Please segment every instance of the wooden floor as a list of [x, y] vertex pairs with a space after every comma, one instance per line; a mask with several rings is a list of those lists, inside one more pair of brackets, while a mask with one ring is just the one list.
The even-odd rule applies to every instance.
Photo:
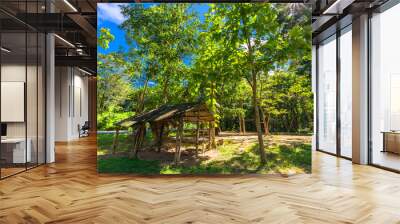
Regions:
[[398, 170], [400, 170], [400, 155], [398, 154], [393, 153], [389, 152], [382, 152], [378, 150], [375, 150], [373, 156], [373, 160], [374, 164], [375, 164], [393, 169]]
[[4, 180], [0, 181], [0, 223], [149, 223], [328, 223], [400, 223], [400, 175], [372, 167], [352, 165], [349, 161], [320, 153], [313, 154], [313, 175], [298, 175], [287, 178], [273, 175], [264, 176], [218, 177], [166, 177], [160, 178], [125, 176], [99, 176], [96, 171], [96, 150], [95, 139], [88, 139], [63, 145], [57, 145], [56, 164], [43, 166]]

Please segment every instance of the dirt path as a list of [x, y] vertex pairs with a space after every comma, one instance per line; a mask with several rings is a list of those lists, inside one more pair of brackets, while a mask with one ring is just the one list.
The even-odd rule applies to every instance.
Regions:
[[[217, 145], [232, 145], [233, 147], [237, 147], [238, 153], [244, 152], [249, 147], [258, 142], [258, 139], [256, 133], [247, 133], [243, 135], [233, 132], [221, 132], [219, 136], [216, 136]], [[199, 145], [199, 156], [195, 157], [195, 147], [193, 143], [183, 143], [182, 148], [181, 160], [187, 165], [193, 165], [205, 160], [211, 160], [217, 158], [220, 154], [218, 149], [206, 150], [203, 153], [203, 148], [205, 148], [208, 141], [204, 141], [203, 145]], [[166, 163], [173, 162], [175, 150], [175, 141], [171, 140], [172, 141], [166, 141], [162, 151], [158, 153], [149, 148], [142, 149], [139, 153], [139, 158], [146, 160], [157, 160]], [[282, 135], [274, 135], [270, 136], [264, 136], [265, 146], [283, 145], [291, 145], [302, 144], [311, 142], [311, 136]], [[118, 155], [123, 157], [129, 154], [125, 152]], [[110, 154], [105, 157], [111, 156]]]
[[[312, 136], [290, 135], [272, 135], [270, 136], [264, 136], [264, 142], [268, 145], [278, 145], [276, 144], [283, 145], [291, 145], [298, 144], [311, 143]], [[217, 141], [222, 139], [225, 142], [229, 142], [235, 143], [239, 142], [243, 144], [241, 145], [247, 146], [250, 144], [256, 143], [258, 142], [258, 138], [256, 134], [257, 133], [247, 133], [244, 135], [239, 134], [234, 132], [221, 132], [219, 136], [215, 137]]]

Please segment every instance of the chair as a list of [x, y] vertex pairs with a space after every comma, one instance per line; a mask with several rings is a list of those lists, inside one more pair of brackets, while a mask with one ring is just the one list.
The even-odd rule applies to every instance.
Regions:
[[84, 137], [85, 137], [89, 136], [89, 132], [90, 126], [89, 121], [85, 121], [84, 125], [81, 128], [79, 124], [78, 123], [79, 138]]

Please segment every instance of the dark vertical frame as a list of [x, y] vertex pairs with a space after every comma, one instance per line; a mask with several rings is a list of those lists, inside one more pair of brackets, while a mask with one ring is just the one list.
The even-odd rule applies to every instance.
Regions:
[[[315, 117], [316, 121], [315, 120], [316, 130], [315, 128], [316, 134], [316, 138], [315, 142], [316, 146], [316, 150], [320, 149], [319, 148], [319, 44], [317, 44], [315, 50], [316, 51], [315, 54], [316, 59], [315, 66], [316, 66], [315, 73], [316, 77], [315, 78], [316, 85], [315, 90], [316, 97], [315, 95], [315, 108], [316, 106], [315, 113], [316, 113]], [[96, 108], [97, 110], [97, 107]]]
[[[45, 42], [42, 42], [44, 48], [45, 49], [41, 52], [45, 54], [42, 56], [42, 60], [44, 60], [44, 66], [42, 69], [42, 83], [44, 90], [43, 94], [42, 92], [42, 97], [44, 97], [42, 107], [44, 115], [42, 118], [44, 123], [43, 130], [44, 128], [43, 138], [44, 146], [43, 144], [44, 150], [43, 148], [44, 156], [44, 160], [42, 164], [39, 165], [46, 164], [47, 162], [47, 145], [48, 147], [47, 138], [47, 75], [48, 77], [47, 68], [47, 46], [48, 40], [47, 42], [48, 33], [44, 31], [43, 40]], [[50, 0], [43, 0], [43, 2], [45, 6], [45, 13], [48, 13], [48, 1]]]
[[340, 47], [341, 31], [338, 26], [337, 28], [336, 35], [336, 155], [340, 157], [341, 155], [341, 107], [340, 109], [341, 97], [340, 87], [341, 83], [341, 62]]
[[[27, 92], [28, 72], [28, 25], [29, 24], [25, 23], [25, 85], [24, 92], [25, 90], [24, 97], [24, 112], [25, 132], [25, 170], [29, 169], [28, 168], [27, 161], [28, 157], [27, 153], [28, 143], [27, 139], [28, 139], [27, 135], [28, 133], [28, 129], [27, 110]], [[28, 10], [27, 12], [28, 6], [27, 8], [28, 0], [26, 0], [25, 3], [25, 21], [27, 21], [27, 16]]]
[[[62, 94], [59, 94], [59, 116], [62, 117]], [[60, 82], [58, 82], [60, 91], [61, 93], [62, 85], [62, 81], [63, 73], [60, 73], [58, 77], [58, 81]]]
[[[47, 41], [48, 36], [48, 32], [44, 32], [44, 56], [43, 54], [44, 62], [44, 69], [43, 68], [42, 75], [42, 82], [44, 82], [44, 102], [43, 100], [44, 106], [44, 132], [44, 137], [43, 135], [44, 141], [44, 164], [48, 163], [47, 162], [47, 148], [48, 144], [47, 141], [47, 124], [48, 126], [47, 119], [47, 80], [48, 76], [47, 67], [47, 47], [48, 39]], [[50, 0], [44, 0], [45, 8], [45, 13], [48, 13], [48, 1]], [[44, 71], [44, 78], [43, 76], [43, 72]]]
[[368, 22], [367, 28], [368, 26], [367, 35], [367, 47], [368, 45], [367, 62], [368, 66], [367, 73], [367, 80], [368, 86], [367, 105], [368, 109], [367, 113], [368, 125], [367, 123], [368, 135], [367, 139], [368, 143], [368, 164], [373, 164], [372, 132], [372, 95], [371, 97], [372, 91], [372, 82], [371, 84], [372, 78], [372, 66], [371, 62], [372, 52], [372, 28], [371, 30], [372, 13], [370, 10], [368, 13]]
[[74, 67], [71, 67], [71, 73], [72, 71], [71, 78], [72, 85], [71, 89], [72, 107], [72, 116], [74, 119], [76, 115], [75, 112], [75, 71]]
[[81, 88], [79, 89], [80, 93], [80, 97], [79, 102], [80, 104], [79, 108], [80, 108], [79, 116], [82, 117], [82, 89]]
[[[68, 80], [69, 78], [68, 83], [69, 81], [68, 88], [68, 117], [71, 117], [71, 84], [72, 86], [71, 79], [71, 75], [72, 77], [71, 73], [72, 71], [70, 70], [68, 74]], [[68, 72], [68, 67], [66, 68], [67, 70]]]
[[[36, 104], [37, 104], [36, 109], [36, 166], [40, 165], [39, 164], [39, 32], [36, 32], [36, 55], [37, 53], [36, 60]], [[39, 13], [39, 0], [37, 0], [36, 3], [36, 13]], [[38, 20], [37, 18], [37, 22], [39, 22]]]

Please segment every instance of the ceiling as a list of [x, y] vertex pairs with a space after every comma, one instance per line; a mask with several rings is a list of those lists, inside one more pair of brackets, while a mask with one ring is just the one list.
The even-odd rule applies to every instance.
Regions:
[[96, 38], [97, 16], [96, 10], [97, 0], [91, 0], [0, 0], [0, 22], [4, 40], [3, 45], [7, 42], [7, 47], [13, 49], [8, 55], [13, 58], [20, 57], [26, 55], [33, 55], [36, 50], [36, 46], [29, 44], [25, 53], [25, 35], [17, 35], [27, 31], [28, 41], [31, 39], [29, 33], [31, 32], [36, 33], [51, 32], [56, 34], [55, 39], [55, 45], [56, 65], [78, 66], [92, 74], [96, 74], [96, 51], [97, 47]]
[[[15, 33], [28, 31], [53, 32], [57, 34], [55, 41], [56, 65], [71, 65], [78, 66], [94, 74], [96, 73], [97, 47], [96, 39], [97, 19], [96, 7], [98, 2], [133, 2], [128, 0], [0, 0], [0, 22], [1, 28], [4, 33]], [[314, 39], [329, 28], [348, 15], [356, 15], [357, 13], [365, 11], [383, 4], [386, 0], [282, 0], [273, 0], [269, 2], [278, 2], [295, 3], [304, 2], [311, 5], [313, 14], [312, 25], [313, 35]], [[19, 39], [8, 34], [6, 38], [14, 39], [17, 46]], [[143, 0], [135, 2], [155, 2], [148, 0]], [[31, 50], [28, 47], [28, 55]]]
[[389, 0], [311, 0], [310, 3], [312, 3], [312, 12], [313, 16], [312, 21], [313, 43], [318, 43], [322, 39], [335, 33], [337, 29], [341, 29], [346, 26], [352, 23], [352, 18], [359, 15], [363, 13], [373, 12]]

